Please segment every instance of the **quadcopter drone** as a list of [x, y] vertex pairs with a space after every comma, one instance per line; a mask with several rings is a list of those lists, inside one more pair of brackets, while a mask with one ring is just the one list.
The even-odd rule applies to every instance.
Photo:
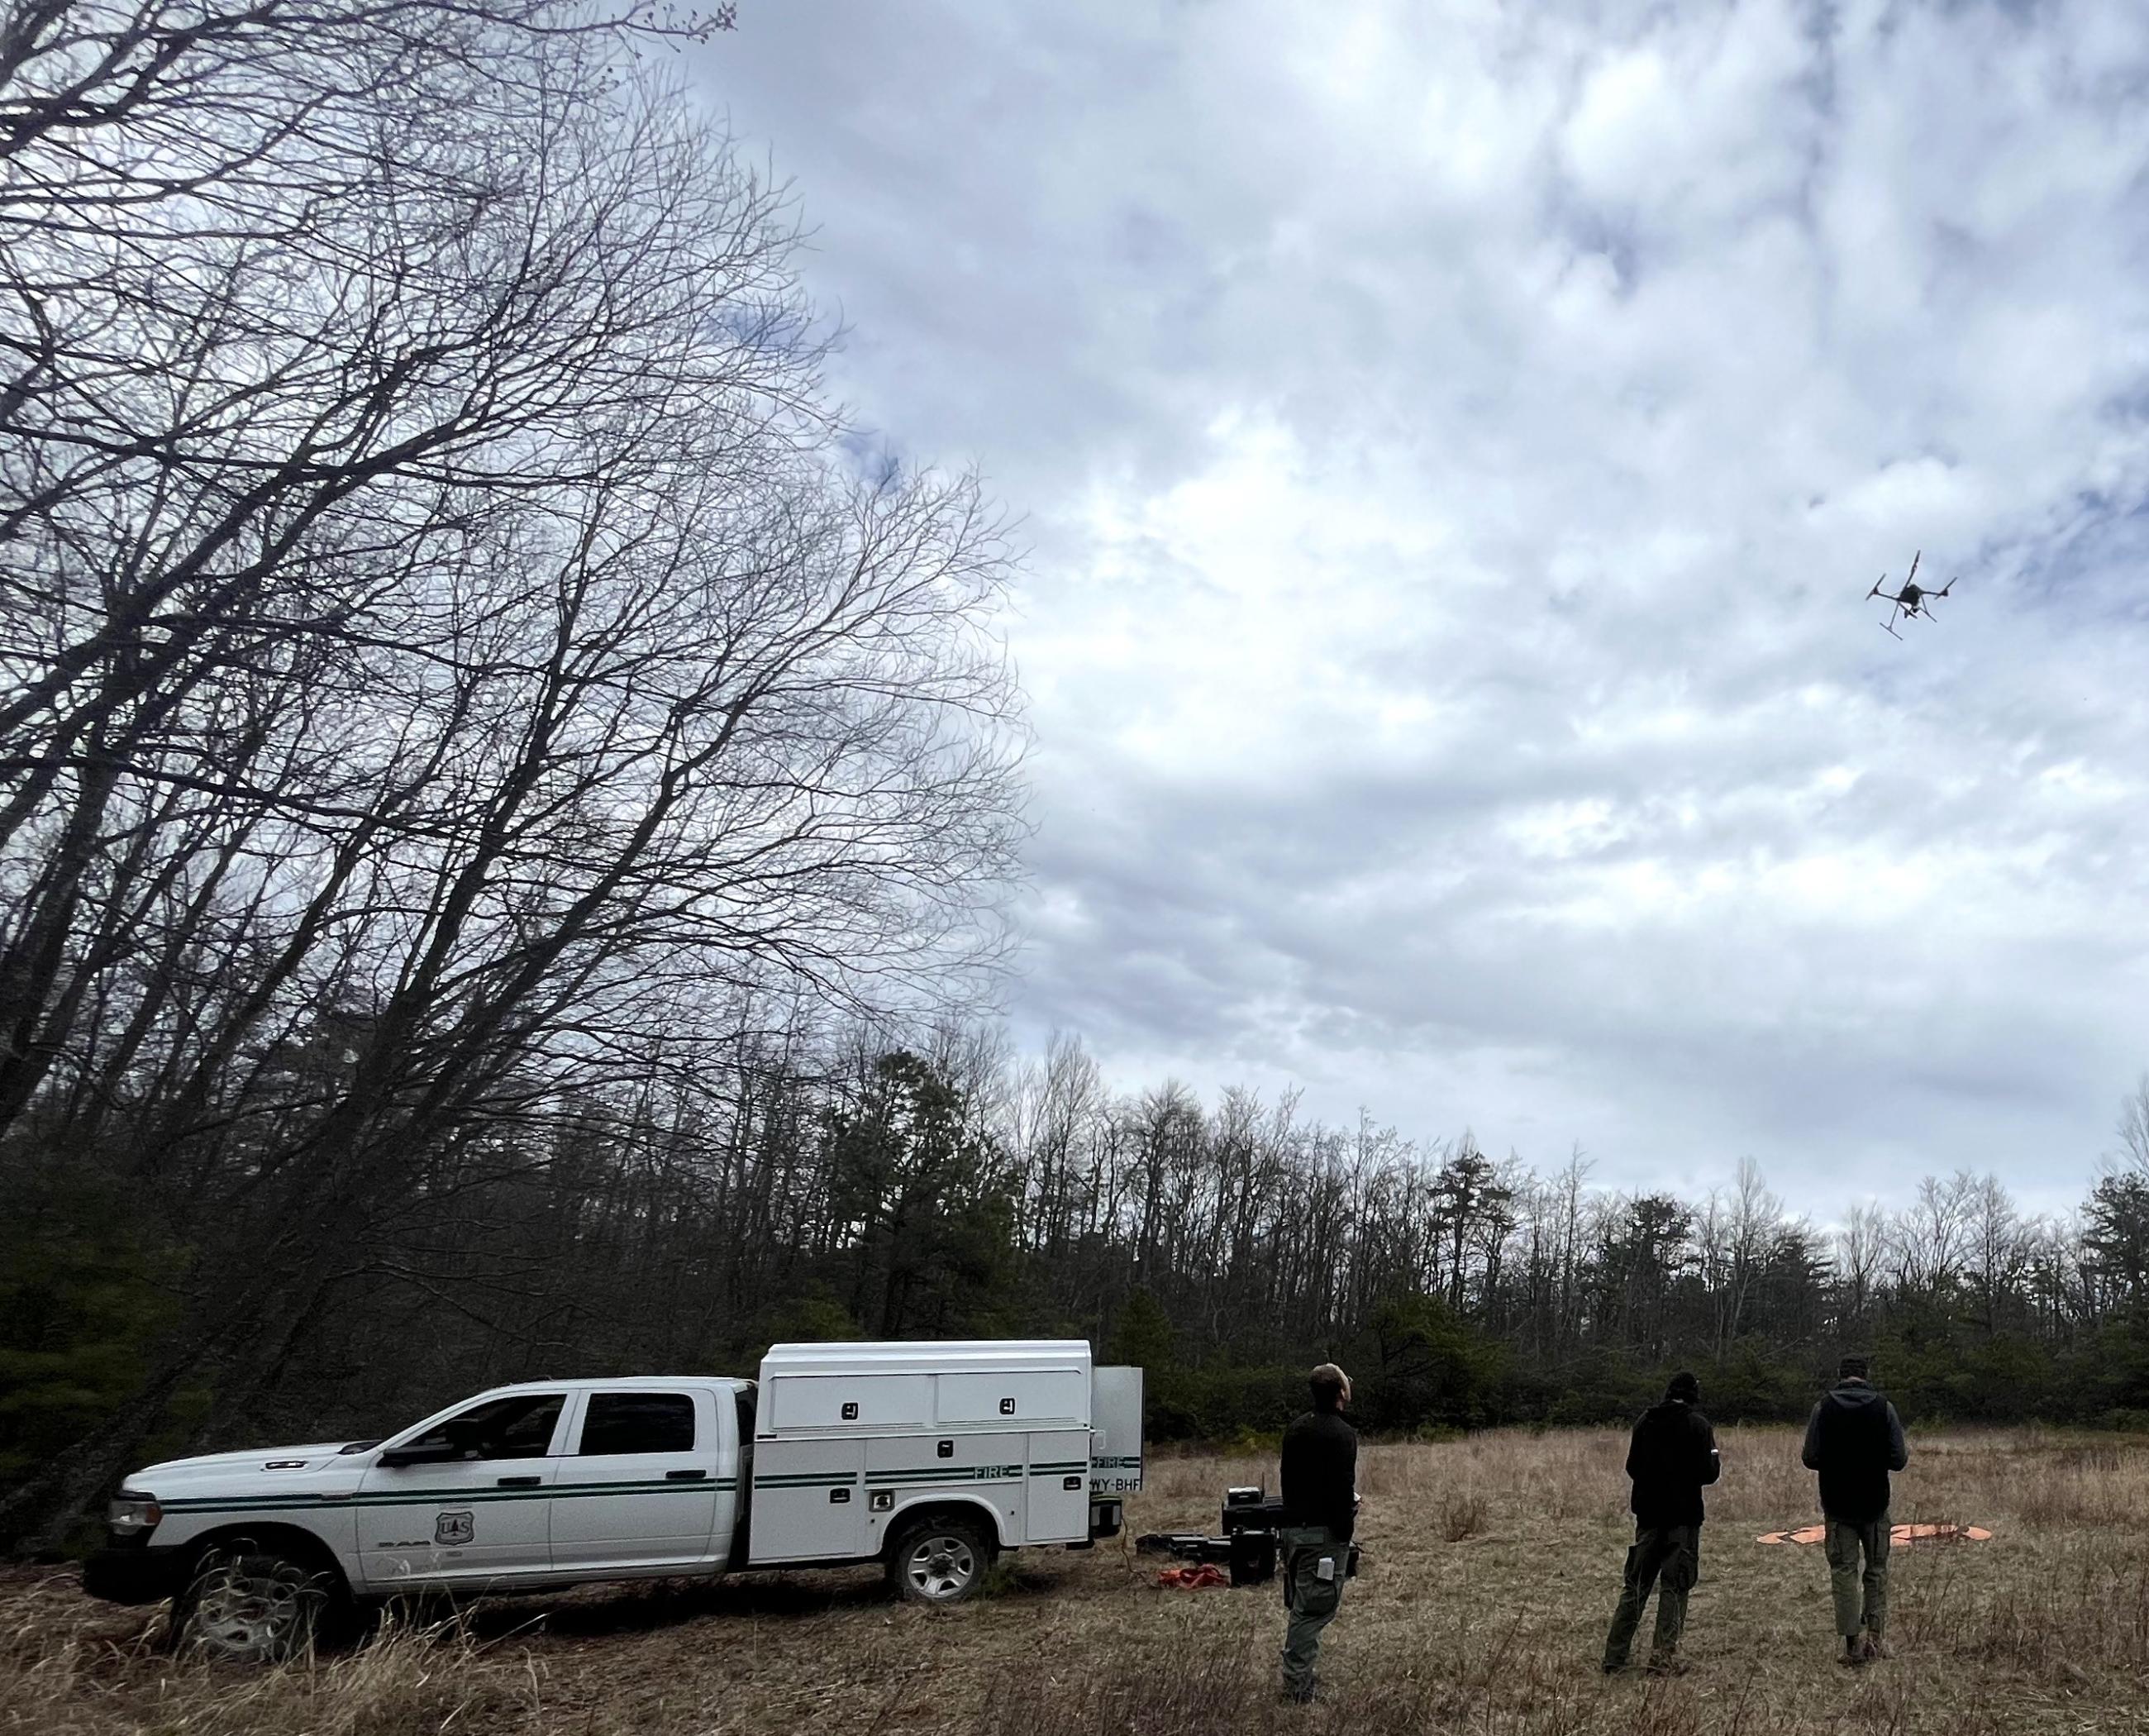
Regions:
[[1919, 586], [1914, 580], [1921, 551], [1915, 552], [1910, 574], [1897, 593], [1889, 593], [1882, 588], [1886, 578], [1885, 573], [1868, 594], [1868, 601], [1878, 596], [1895, 605], [1889, 621], [1880, 623], [1884, 630], [1900, 639], [1894, 623], [1900, 619], [1919, 617], [1933, 619], [1930, 605], [1936, 599], [1947, 596], [1956, 580], [1952, 576], [1945, 586], [1935, 591]]

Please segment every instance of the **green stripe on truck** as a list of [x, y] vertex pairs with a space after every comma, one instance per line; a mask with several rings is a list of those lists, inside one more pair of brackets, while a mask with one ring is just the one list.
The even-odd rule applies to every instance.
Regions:
[[711, 1478], [688, 1482], [657, 1481], [595, 1484], [562, 1483], [529, 1487], [481, 1487], [416, 1491], [365, 1492], [346, 1496], [302, 1493], [250, 1497], [179, 1497], [159, 1502], [164, 1512], [185, 1513], [308, 1511], [342, 1507], [471, 1504], [522, 1500], [592, 1497], [663, 1492], [679, 1492], [736, 1491], [736, 1478]]

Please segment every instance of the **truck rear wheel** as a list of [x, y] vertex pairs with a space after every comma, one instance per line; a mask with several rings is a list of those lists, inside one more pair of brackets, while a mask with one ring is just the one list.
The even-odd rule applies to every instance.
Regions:
[[203, 1555], [174, 1610], [172, 1631], [180, 1649], [232, 1662], [273, 1663], [301, 1655], [311, 1648], [336, 1599], [334, 1576], [273, 1547], [248, 1545], [229, 1552], [212, 1549]]
[[953, 1604], [976, 1595], [993, 1559], [994, 1544], [981, 1525], [967, 1517], [931, 1516], [905, 1527], [897, 1536], [889, 1553], [890, 1581], [906, 1600], [932, 1604]]

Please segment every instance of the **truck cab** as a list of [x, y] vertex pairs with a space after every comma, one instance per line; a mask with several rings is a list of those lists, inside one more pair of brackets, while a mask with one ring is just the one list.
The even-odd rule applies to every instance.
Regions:
[[[880, 1561], [906, 1598], [949, 1603], [974, 1594], [999, 1549], [1049, 1542], [1079, 1545], [1119, 1528], [1119, 1497], [1140, 1481], [1140, 1371], [1091, 1369], [1086, 1342], [774, 1346], [757, 1383], [717, 1376], [529, 1381], [475, 1395], [380, 1441], [272, 1448], [171, 1461], [133, 1474], [111, 1506], [111, 1542], [85, 1568], [85, 1589], [117, 1603], [178, 1600], [174, 1625], [209, 1651], [248, 1658], [285, 1655], [342, 1603], [415, 1593], [522, 1591], [598, 1581]], [[1100, 1376], [1110, 1423], [1095, 1427]]]

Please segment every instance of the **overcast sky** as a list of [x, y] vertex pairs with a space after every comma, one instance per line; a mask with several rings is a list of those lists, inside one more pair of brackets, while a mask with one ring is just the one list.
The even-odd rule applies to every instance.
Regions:
[[[1604, 1183], [1706, 1190], [1750, 1155], [1794, 1205], [1832, 1217], [1853, 1198], [1900, 1199], [1927, 1170], [1992, 1168], [2041, 1208], [2079, 1199], [2145, 1066], [2149, 646], [2149, 8], [2131, 4], [1308, 4], [749, 0], [692, 72], [742, 138], [792, 179], [816, 236], [808, 283], [853, 329], [835, 376], [863, 422], [908, 458], [981, 469], [1032, 551], [1004, 627], [1031, 700], [1036, 826], [1018, 1031], [1078, 1030], [1120, 1084], [1302, 1085], [1310, 1112], [1376, 1120], [1553, 1166], [1579, 1140]], [[1920, 581], [1962, 576], [1940, 618], [1889, 638], [1865, 589], [1923, 548]]]

